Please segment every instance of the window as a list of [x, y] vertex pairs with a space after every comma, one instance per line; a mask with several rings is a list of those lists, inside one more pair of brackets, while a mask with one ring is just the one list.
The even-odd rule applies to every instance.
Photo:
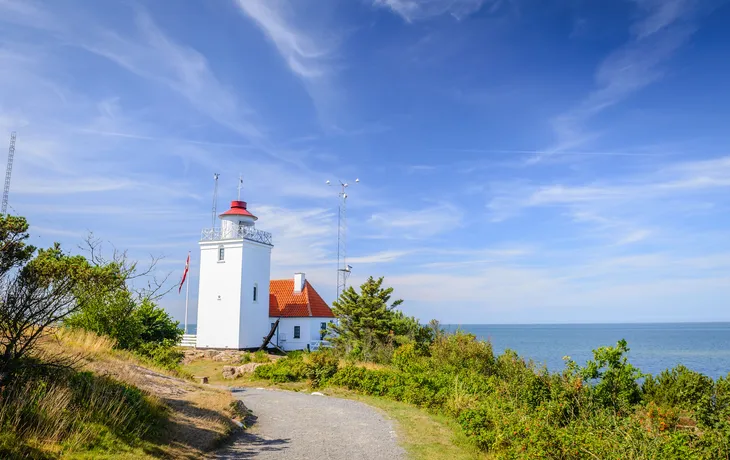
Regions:
[[327, 323], [326, 322], [322, 322], [320, 325], [320, 340], [324, 340], [324, 338], [326, 334], [327, 327]]
[[258, 292], [258, 285], [255, 283], [253, 287], [253, 302], [257, 302]]
[[218, 260], [219, 262], [224, 261], [225, 253], [225, 248], [223, 247], [219, 247], [218, 250]]
[[299, 339], [300, 337], [300, 326], [294, 326], [294, 337], [295, 339]]

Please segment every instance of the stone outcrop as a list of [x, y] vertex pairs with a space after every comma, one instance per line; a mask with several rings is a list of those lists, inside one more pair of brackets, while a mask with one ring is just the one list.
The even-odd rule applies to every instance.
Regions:
[[224, 366], [222, 371], [224, 379], [234, 379], [243, 375], [252, 373], [257, 367], [267, 363], [248, 363], [240, 366]]

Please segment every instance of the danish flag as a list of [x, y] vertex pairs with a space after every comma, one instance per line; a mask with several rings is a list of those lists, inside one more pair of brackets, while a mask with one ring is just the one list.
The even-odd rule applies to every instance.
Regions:
[[180, 293], [184, 283], [185, 283], [186, 277], [189, 269], [190, 257], [190, 253], [189, 251], [187, 258], [182, 278], [180, 283], [178, 292]]

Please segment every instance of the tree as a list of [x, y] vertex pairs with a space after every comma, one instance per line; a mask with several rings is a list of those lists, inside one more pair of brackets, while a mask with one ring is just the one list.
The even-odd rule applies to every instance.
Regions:
[[91, 232], [86, 238], [80, 249], [88, 254], [88, 259], [91, 264], [97, 267], [113, 268], [117, 271], [127, 290], [135, 295], [135, 301], [151, 300], [156, 301], [171, 291], [177, 284], [168, 282], [172, 272], [168, 272], [159, 277], [157, 273], [157, 267], [162, 257], [150, 255], [150, 262], [146, 266], [130, 258], [126, 250], [120, 250], [113, 246], [110, 258], [105, 253], [101, 239], [95, 238]]
[[179, 322], [173, 320], [165, 310], [156, 306], [151, 300], [145, 299], [136, 309], [135, 314], [141, 326], [140, 341], [147, 342], [163, 343], [167, 341], [177, 344], [183, 336], [183, 330], [179, 326]]
[[81, 249], [85, 251], [92, 266], [115, 273], [119, 282], [109, 285], [104, 290], [80, 288], [78, 294], [86, 299], [83, 306], [63, 321], [67, 326], [84, 329], [115, 339], [117, 347], [130, 350], [139, 350], [146, 343], [164, 344], [172, 347], [177, 344], [182, 334], [179, 323], [175, 321], [162, 309], [153, 303], [171, 289], [167, 282], [169, 273], [161, 278], [153, 277], [159, 257], [152, 257], [149, 265], [143, 266], [128, 257], [127, 252], [113, 249], [110, 257], [105, 256], [101, 242], [90, 233]]
[[48, 250], [40, 250], [34, 259], [35, 248], [26, 244], [28, 225], [24, 217], [0, 216], [0, 296], [0, 386], [4, 385], [13, 375], [27, 367], [52, 366], [59, 364], [52, 362], [40, 363], [37, 359], [37, 344], [55, 325], [82, 306], [74, 293], [76, 286], [84, 279], [89, 286], [102, 285], [108, 280], [105, 272], [90, 266], [84, 257], [74, 257], [63, 254], [58, 243]]
[[375, 280], [372, 276], [361, 285], [359, 293], [351, 286], [341, 294], [340, 298], [333, 303], [333, 311], [339, 322], [329, 324], [328, 338], [337, 347], [347, 354], [359, 353], [367, 359], [374, 350], [385, 345], [397, 346], [403, 341], [413, 341], [417, 344], [432, 342], [430, 330], [420, 325], [416, 318], [406, 316], [396, 308], [404, 302], [399, 299], [391, 302], [393, 287], [383, 288], [383, 276]]

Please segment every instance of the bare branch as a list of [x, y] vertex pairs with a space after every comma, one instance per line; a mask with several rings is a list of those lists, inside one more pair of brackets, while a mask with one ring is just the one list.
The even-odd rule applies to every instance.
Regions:
[[[110, 242], [112, 248], [110, 260], [104, 256], [102, 241], [91, 233], [84, 239], [84, 245], [80, 246], [81, 250], [87, 253], [92, 264], [99, 266], [113, 264], [117, 266], [121, 276], [131, 292], [140, 300], [145, 299], [158, 300], [173, 290], [176, 285], [168, 282], [173, 271], [168, 272], [160, 277], [155, 275], [159, 263], [164, 257], [150, 254], [150, 261], [142, 267], [138, 261], [129, 259], [128, 250], [120, 250]], [[134, 286], [141, 281], [146, 287]]]

